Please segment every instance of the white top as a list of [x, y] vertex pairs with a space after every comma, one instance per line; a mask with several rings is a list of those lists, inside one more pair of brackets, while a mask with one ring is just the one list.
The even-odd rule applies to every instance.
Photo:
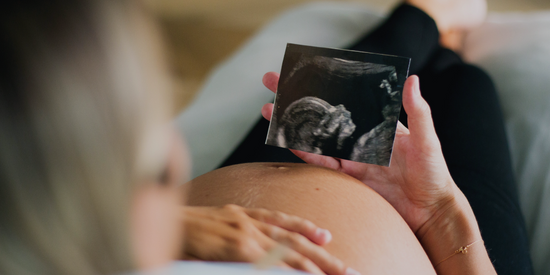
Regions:
[[133, 273], [131, 275], [207, 275], [211, 274], [236, 275], [305, 275], [310, 274], [303, 272], [278, 268], [273, 268], [266, 270], [255, 269], [252, 264], [244, 263], [214, 262], [190, 261], [177, 261], [164, 268], [157, 270], [145, 272]]

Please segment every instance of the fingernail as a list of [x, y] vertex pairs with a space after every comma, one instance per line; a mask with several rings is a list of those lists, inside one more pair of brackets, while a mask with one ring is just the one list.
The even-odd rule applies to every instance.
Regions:
[[421, 95], [420, 90], [419, 83], [419, 79], [420, 78], [416, 77], [414, 87], [414, 91], [417, 96], [420, 96]]
[[349, 267], [346, 270], [346, 271], [345, 275], [361, 275], [361, 273]]
[[327, 229], [317, 228], [316, 233], [315, 232], [316, 237], [322, 240], [323, 242], [324, 245], [332, 240], [332, 234]]

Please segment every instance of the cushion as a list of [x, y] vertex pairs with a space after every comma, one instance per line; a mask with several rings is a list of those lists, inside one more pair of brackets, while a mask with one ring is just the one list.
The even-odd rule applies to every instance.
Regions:
[[[484, 25], [468, 34], [463, 55], [464, 59], [485, 69], [493, 78], [500, 93], [518, 185], [521, 205], [526, 219], [533, 261], [537, 275], [550, 275], [550, 107], [550, 75], [550, 12], [510, 13], [491, 14]], [[264, 104], [273, 100], [273, 94], [263, 87], [261, 80], [264, 73], [270, 71], [280, 71], [286, 43], [292, 43], [316, 46], [341, 48], [350, 44], [383, 20], [384, 15], [364, 5], [344, 3], [315, 3], [296, 8], [283, 14], [263, 29], [230, 58], [215, 69], [191, 106], [182, 112], [177, 119], [178, 126], [188, 142], [193, 164], [192, 176], [196, 177], [214, 169], [223, 162], [242, 140], [260, 117], [260, 109]]]

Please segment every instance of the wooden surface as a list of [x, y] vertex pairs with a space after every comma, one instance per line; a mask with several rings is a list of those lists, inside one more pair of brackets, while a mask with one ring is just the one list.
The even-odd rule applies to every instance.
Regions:
[[[231, 54], [260, 28], [282, 12], [296, 6], [315, 1], [311, 0], [146, 0], [147, 4], [159, 19], [166, 39], [170, 58], [177, 82], [176, 96], [175, 100], [177, 109], [181, 110], [190, 102], [195, 94], [201, 87], [205, 78], [212, 69]], [[526, 11], [550, 9], [550, 0], [488, 0], [489, 11]], [[388, 11], [400, 1], [392, 0], [340, 0], [334, 2], [360, 2], [382, 11]]]

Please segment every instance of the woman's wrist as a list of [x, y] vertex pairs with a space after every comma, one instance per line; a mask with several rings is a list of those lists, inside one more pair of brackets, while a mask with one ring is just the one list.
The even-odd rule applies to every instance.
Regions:
[[460, 247], [481, 239], [481, 235], [474, 215], [463, 194], [455, 192], [454, 198], [441, 207], [438, 212], [434, 213], [433, 218], [425, 223], [417, 232], [417, 236], [434, 265]]
[[441, 208], [439, 213], [434, 214], [434, 218], [428, 222], [417, 231], [417, 236], [419, 240], [435, 268], [441, 274], [449, 274], [449, 272], [443, 272], [443, 270], [448, 270], [459, 273], [460, 270], [463, 274], [496, 274], [486, 251], [475, 216], [466, 198], [460, 190], [454, 185], [454, 198]]

